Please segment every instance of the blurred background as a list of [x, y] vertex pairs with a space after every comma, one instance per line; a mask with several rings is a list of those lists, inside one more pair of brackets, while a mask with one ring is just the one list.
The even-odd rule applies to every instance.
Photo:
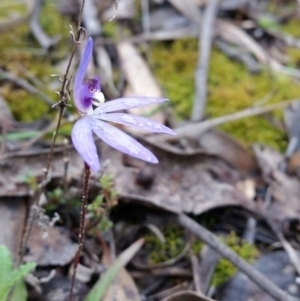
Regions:
[[[195, 73], [199, 60], [199, 37], [204, 11], [208, 1], [203, 0], [175, 1], [134, 1], [127, 0], [119, 1], [118, 10], [114, 21], [108, 22], [115, 13], [115, 5], [113, 1], [93, 1], [87, 0], [83, 22], [88, 34], [95, 38], [94, 74], [100, 74], [103, 90], [108, 100], [123, 95], [141, 95], [162, 96], [169, 98], [175, 123], [189, 119], [192, 113], [196, 84]], [[207, 100], [202, 118], [211, 118], [237, 112], [261, 102], [267, 104], [298, 98], [299, 63], [298, 18], [299, 5], [297, 1], [257, 1], [223, 0], [218, 6], [215, 16], [217, 21], [212, 23], [213, 44], [210, 51], [211, 58], [207, 73]], [[48, 97], [55, 101], [54, 91], [60, 89], [57, 79], [49, 74], [63, 74], [72, 45], [69, 33], [71, 24], [75, 26], [80, 7], [78, 1], [9, 1], [1, 0], [1, 39], [0, 44], [1, 86], [0, 94], [9, 105], [15, 118], [19, 121], [29, 121], [36, 120], [49, 113]], [[258, 117], [253, 117], [225, 124], [220, 127], [248, 146], [255, 142], [266, 143], [284, 152], [287, 145], [287, 137], [282, 125], [282, 114], [278, 112]], [[44, 94], [44, 99], [24, 86], [16, 83], [17, 79], [25, 81]], [[207, 41], [200, 41], [201, 45]]]

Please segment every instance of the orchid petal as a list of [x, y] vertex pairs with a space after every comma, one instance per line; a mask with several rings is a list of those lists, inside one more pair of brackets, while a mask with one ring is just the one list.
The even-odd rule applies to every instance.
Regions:
[[105, 114], [93, 115], [93, 118], [109, 121], [116, 123], [121, 124], [132, 127], [138, 129], [146, 131], [161, 133], [163, 133], [171, 135], [177, 135], [174, 131], [167, 127], [153, 120], [144, 117], [123, 113], [111, 113], [109, 114]]
[[93, 112], [92, 103], [92, 96], [90, 92], [89, 88], [87, 84], [82, 84], [79, 88], [74, 91], [74, 101], [77, 109], [82, 113]]
[[99, 138], [112, 147], [120, 151], [129, 155], [143, 160], [152, 163], [158, 163], [157, 158], [147, 149], [130, 136], [126, 134], [117, 128], [111, 125], [100, 120], [92, 119], [93, 121], [91, 124], [93, 130]]
[[169, 99], [158, 98], [139, 96], [135, 96], [137, 97], [129, 97], [121, 98], [106, 102], [102, 105], [96, 109], [94, 110], [94, 114], [98, 114], [102, 113], [113, 112], [122, 110], [126, 109], [135, 108], [146, 106], [152, 104], [161, 103], [166, 101]]
[[86, 45], [79, 67], [77, 71], [74, 83], [74, 101], [75, 105], [79, 111], [84, 112], [88, 111], [86, 110], [92, 105], [88, 103], [86, 98], [81, 98], [84, 96], [81, 94], [87, 94], [88, 90], [88, 86], [84, 84], [83, 86], [83, 81], [91, 58], [93, 47], [93, 42], [92, 38], [89, 38]]
[[85, 117], [78, 120], [73, 127], [71, 136], [74, 147], [86, 163], [94, 172], [98, 172], [100, 168], [99, 158], [97, 152], [96, 146], [94, 141], [93, 134], [91, 126], [92, 120], [90, 117]]
[[79, 87], [80, 87], [83, 82], [88, 66], [91, 59], [92, 52], [93, 48], [93, 41], [91, 37], [90, 37], [87, 42], [80, 64], [77, 71], [74, 83], [74, 87], [75, 89]]

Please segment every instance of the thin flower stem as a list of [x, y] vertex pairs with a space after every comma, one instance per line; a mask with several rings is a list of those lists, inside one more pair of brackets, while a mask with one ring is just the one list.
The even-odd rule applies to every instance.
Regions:
[[77, 27], [76, 40], [73, 40], [74, 44], [70, 59], [65, 73], [62, 80], [62, 87], [59, 93], [60, 99], [57, 104], [59, 108], [58, 118], [55, 133], [54, 133], [50, 149], [46, 166], [44, 170], [44, 178], [40, 186], [40, 190], [39, 195], [31, 206], [28, 219], [26, 223], [24, 235], [23, 234], [17, 265], [18, 266], [23, 262], [23, 258], [25, 254], [27, 247], [28, 242], [31, 232], [34, 223], [38, 217], [38, 210], [39, 202], [45, 191], [45, 184], [51, 167], [53, 156], [55, 143], [58, 135], [58, 131], [60, 127], [64, 111], [68, 104], [70, 97], [70, 84], [71, 80], [69, 76], [70, 67], [74, 56], [82, 28], [81, 26], [83, 9], [84, 8], [85, 0], [83, 0], [81, 6]]
[[[53, 137], [50, 150], [48, 157], [48, 160], [46, 168], [44, 171], [44, 179], [45, 181], [48, 176], [49, 172], [52, 162], [53, 157], [54, 147], [58, 134], [59, 129], [60, 127], [63, 114], [64, 110], [64, 107], [61, 106], [59, 109], [59, 112], [57, 124]], [[42, 192], [44, 192], [44, 187], [42, 187]]]
[[80, 43], [79, 41], [82, 28], [81, 26], [82, 20], [83, 10], [85, 2], [85, 0], [83, 0], [82, 3], [79, 15], [77, 27], [76, 37], [74, 41], [73, 47], [70, 58], [63, 80], [62, 88], [61, 93], [64, 91], [67, 85], [68, 81], [68, 76], [72, 61], [75, 54], [76, 48], [78, 43]]
[[72, 276], [71, 285], [70, 290], [69, 301], [72, 301], [73, 295], [73, 291], [75, 280], [77, 269], [82, 251], [83, 247], [84, 238], [85, 232], [85, 220], [87, 205], [88, 194], [89, 188], [89, 180], [91, 172], [91, 170], [89, 166], [85, 163], [84, 173], [83, 188], [82, 199], [80, 217], [80, 223], [78, 241], [78, 247], [74, 260], [74, 268]]

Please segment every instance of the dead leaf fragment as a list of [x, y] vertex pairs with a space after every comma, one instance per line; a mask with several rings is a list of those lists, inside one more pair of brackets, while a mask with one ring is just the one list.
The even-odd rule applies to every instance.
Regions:
[[106, 171], [108, 173], [114, 175], [116, 190], [120, 192], [120, 198], [132, 200], [168, 210], [169, 211], [179, 213], [183, 212], [196, 214], [200, 214], [214, 208], [230, 205], [233, 206], [241, 206], [251, 211], [255, 211], [256, 206], [254, 202], [248, 199], [234, 187], [240, 176], [238, 172], [223, 161], [218, 159], [201, 155], [197, 155], [188, 157], [170, 155], [170, 153], [159, 151], [150, 148], [159, 159], [160, 164], [156, 165], [144, 165], [151, 169], [154, 174], [154, 180], [151, 186], [146, 188], [138, 184], [136, 180], [139, 173], [142, 167], [127, 167], [123, 165], [122, 154], [112, 149], [103, 143], [99, 142], [101, 146], [101, 156], [102, 160], [110, 159], [114, 164], [109, 165]]
[[255, 170], [257, 167], [256, 163], [253, 157], [246, 148], [242, 146], [239, 142], [225, 133], [220, 131], [214, 130], [209, 130], [201, 135], [199, 138], [199, 143], [201, 148], [208, 154], [215, 155], [223, 159], [239, 170], [244, 171]]
[[[31, 188], [25, 182], [28, 177], [38, 178], [42, 178], [44, 168], [48, 158], [49, 150], [47, 149], [39, 149], [41, 150], [5, 154], [0, 159], [0, 196], [29, 196]], [[62, 176], [64, 173], [64, 147], [59, 148], [55, 148], [51, 172], [52, 177]], [[81, 176], [84, 164], [78, 153], [70, 146], [69, 155], [69, 174], [75, 176]]]
[[67, 230], [63, 228], [55, 227], [48, 227], [48, 233], [49, 235], [47, 239], [43, 239], [43, 233], [42, 229], [38, 225], [34, 225], [32, 229], [28, 244], [29, 252], [25, 257], [25, 261], [32, 262], [36, 262], [39, 266], [43, 266], [56, 265], [63, 266], [71, 262], [75, 255], [77, 248], [77, 244], [71, 242]]
[[[119, 301], [141, 301], [138, 290], [134, 281], [132, 277], [125, 268], [122, 268], [115, 279], [112, 285], [110, 285], [102, 301], [110, 301], [114, 298]], [[111, 266], [112, 262], [109, 249], [106, 244], [103, 249], [103, 256], [102, 261], [104, 265]]]
[[266, 206], [268, 207], [262, 209], [267, 216], [267, 219], [272, 225], [275, 230], [280, 232], [284, 221], [299, 220], [300, 206], [299, 200], [300, 196], [300, 183], [297, 178], [289, 176], [281, 171], [279, 167], [284, 160], [283, 156], [277, 151], [265, 146], [264, 147], [255, 144], [254, 148], [255, 154], [258, 160], [258, 163], [262, 171], [264, 181], [268, 184], [272, 198], [271, 202]]

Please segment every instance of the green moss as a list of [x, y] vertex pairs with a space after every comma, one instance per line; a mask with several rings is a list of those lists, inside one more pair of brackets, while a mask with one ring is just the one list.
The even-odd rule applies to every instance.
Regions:
[[149, 252], [149, 256], [148, 261], [151, 264], [155, 264], [166, 261], [175, 257], [179, 255], [182, 251], [185, 245], [184, 236], [183, 230], [179, 228], [177, 224], [171, 223], [161, 229], [162, 232], [167, 242], [163, 243], [157, 238], [157, 236], [151, 233], [145, 236], [145, 241], [144, 248]]
[[20, 89], [12, 88], [12, 85], [7, 85], [10, 87], [6, 89], [6, 92], [3, 91], [5, 89], [2, 89], [2, 93], [4, 99], [8, 100], [12, 111], [14, 115], [17, 120], [29, 121], [38, 119], [44, 113], [48, 110], [48, 106], [36, 96], [33, 95], [24, 90]]
[[[266, 70], [257, 75], [250, 74], [246, 68], [238, 62], [230, 60], [226, 56], [213, 48], [211, 59], [208, 86], [208, 100], [206, 112], [209, 118], [220, 116], [236, 112], [251, 106], [256, 102], [271, 92], [275, 92], [270, 103], [278, 102], [298, 97], [299, 93], [299, 86], [291, 79], [279, 74], [271, 74]], [[153, 66], [155, 74], [158, 78], [160, 83], [173, 104], [177, 113], [180, 118], [189, 118], [191, 112], [195, 89], [194, 76], [197, 62], [198, 52], [198, 42], [194, 39], [187, 39], [164, 44], [158, 43], [153, 43]], [[239, 139], [247, 145], [257, 142], [266, 143], [281, 150], [285, 148], [287, 140], [285, 134], [274, 127], [262, 117], [252, 117], [242, 120], [229, 123], [220, 127]], [[281, 113], [276, 111], [275, 116], [281, 118]]]
[[[259, 254], [258, 249], [253, 245], [248, 243], [236, 235], [235, 232], [231, 232], [226, 238], [222, 238], [221, 241], [224, 243], [240, 256], [242, 258], [246, 261], [250, 263], [254, 263]], [[212, 285], [216, 286], [220, 285], [226, 281], [236, 273], [237, 271], [236, 267], [232, 265], [229, 261], [225, 259], [221, 259], [218, 264], [216, 268], [215, 273], [212, 280]]]
[[[157, 236], [151, 233], [145, 236], [145, 242], [144, 247], [147, 251], [149, 255], [148, 258], [148, 262], [151, 264], [155, 264], [167, 261], [179, 255], [183, 250], [187, 243], [184, 234], [184, 230], [174, 223], [170, 223], [162, 227], [161, 231], [165, 238], [166, 242], [162, 243]], [[191, 247], [195, 255], [199, 255], [203, 247], [203, 243], [199, 240], [195, 239], [192, 243]]]
[[3, 3], [0, 3], [0, 22], [8, 20], [9, 18], [13, 16], [22, 15], [26, 13], [27, 11], [25, 4], [21, 3], [17, 3], [13, 4], [7, 2], [7, 4]]
[[63, 38], [65, 38], [69, 37], [70, 25], [70, 21], [66, 16], [62, 16], [57, 10], [57, 4], [56, 2], [51, 0], [47, 0], [42, 7], [40, 14], [40, 23], [42, 27], [49, 36], [53, 36], [58, 35]]
[[113, 22], [105, 22], [103, 25], [103, 32], [104, 36], [109, 37], [111, 37], [116, 38], [117, 36], [117, 23]]
[[[35, 53], [41, 50], [37, 42], [32, 36], [27, 21], [18, 25], [14, 25], [11, 29], [1, 32], [0, 47], [0, 66], [4, 68], [20, 78], [27, 79], [22, 70], [26, 70], [46, 85], [38, 89], [55, 100], [56, 98], [54, 92], [50, 90], [50, 84], [52, 80], [50, 75], [57, 72], [53, 67], [53, 63], [60, 59], [70, 50], [72, 45], [65, 40], [69, 38], [69, 19], [62, 17], [56, 9], [55, 2], [48, 0], [42, 9], [40, 18], [42, 27], [49, 36], [60, 35], [61, 39], [57, 46], [57, 50], [48, 53], [44, 55]], [[49, 110], [49, 106], [37, 97], [8, 81], [5, 84], [1, 83], [0, 93], [8, 102], [15, 116], [18, 120], [27, 121], [34, 120], [40, 117]], [[26, 10], [25, 5], [14, 5], [1, 10], [0, 18], [5, 19], [9, 18], [12, 12], [22, 13], [25, 14]]]
[[196, 238], [193, 242], [191, 248], [192, 246], [192, 250], [195, 255], [199, 255], [202, 250], [202, 249], [204, 245], [204, 244], [201, 240], [197, 239]]
[[296, 18], [294, 18], [282, 26], [282, 31], [297, 38], [299, 38], [300, 36], [300, 32], [299, 28], [300, 24], [300, 20]]

